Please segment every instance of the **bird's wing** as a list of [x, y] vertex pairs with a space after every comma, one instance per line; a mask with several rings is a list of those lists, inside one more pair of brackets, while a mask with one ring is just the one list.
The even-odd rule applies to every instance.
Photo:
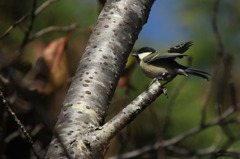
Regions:
[[147, 56], [143, 58], [143, 61], [147, 63], [163, 59], [171, 58], [173, 59], [177, 57], [179, 57], [188, 56], [180, 53], [165, 53], [155, 52], [153, 53], [152, 53]]
[[167, 50], [167, 52], [172, 53], [183, 53], [189, 49], [189, 47], [193, 45], [193, 42], [192, 41], [188, 41], [188, 42], [183, 43], [170, 48], [170, 49]]

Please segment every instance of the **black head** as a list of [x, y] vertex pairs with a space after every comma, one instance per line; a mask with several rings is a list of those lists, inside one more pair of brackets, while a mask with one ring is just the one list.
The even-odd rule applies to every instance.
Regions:
[[138, 55], [139, 54], [147, 52], [153, 52], [151, 53], [156, 52], [156, 50], [150, 47], [144, 47], [140, 49], [136, 52], [131, 55], [137, 57]]
[[136, 52], [139, 54], [147, 52], [153, 52], [151, 53], [156, 52], [156, 50], [150, 47], [144, 47], [140, 49]]
[[156, 52], [156, 50], [152, 48], [148, 47], [144, 47], [140, 49], [136, 52], [131, 55], [135, 57], [136, 57], [138, 64], [141, 60], [138, 55], [142, 53], [150, 52], [154, 53], [152, 52]]

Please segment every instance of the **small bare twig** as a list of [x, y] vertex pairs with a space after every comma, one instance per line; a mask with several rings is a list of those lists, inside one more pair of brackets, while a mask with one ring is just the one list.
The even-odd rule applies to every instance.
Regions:
[[[190, 150], [185, 148], [181, 148], [176, 146], [171, 146], [166, 148], [171, 151], [180, 155], [184, 155], [185, 157], [189, 156], [189, 157], [194, 155], [197, 156], [205, 156], [209, 155], [214, 156], [220, 155], [218, 156], [235, 156], [240, 153], [239, 152], [240, 150], [227, 150], [223, 151], [225, 150], [206, 148], [208, 149], [203, 149], [195, 151]], [[225, 155], [222, 154], [225, 153]]]
[[[168, 102], [166, 115], [165, 116], [165, 120], [163, 126], [163, 133], [166, 132], [170, 124], [170, 120], [171, 114], [173, 103], [181, 90], [182, 87], [184, 86], [188, 79], [186, 78], [184, 78], [177, 86], [175, 90], [174, 91], [173, 95], [171, 97], [170, 101]], [[192, 63], [192, 59], [190, 56], [188, 59], [188, 67], [190, 67]]]
[[[5, 37], [19, 24], [26, 20], [26, 19], [32, 14], [28, 13], [26, 14], [18, 20], [12, 25], [1, 35], [0, 34], [0, 39], [1, 39]], [[44, 9], [52, 3], [58, 0], [49, 0], [44, 3], [37, 9], [36, 10], [33, 15], [35, 16], [42, 12]]]
[[5, 99], [5, 97], [4, 97], [2, 92], [0, 92], [0, 97], [2, 98], [1, 102], [2, 100], [2, 104], [4, 104], [8, 111], [12, 116], [18, 125], [20, 129], [23, 133], [26, 138], [28, 139], [31, 144], [33, 144], [33, 141], [31, 137], [27, 131], [24, 126], [18, 118], [15, 113], [10, 107]]
[[217, 15], [218, 13], [220, 0], [215, 0], [214, 3], [213, 13], [212, 20], [212, 25], [213, 29], [217, 42], [219, 49], [220, 49], [219, 54], [221, 57], [224, 53], [224, 46], [222, 42], [220, 34], [218, 29], [217, 22]]
[[12, 25], [1, 35], [0, 34], [0, 39], [1, 39], [7, 36], [10, 32], [11, 31], [19, 24], [21, 23], [28, 18], [30, 14], [28, 13], [22, 17], [18, 20]]
[[32, 9], [31, 8], [30, 18], [30, 22], [26, 32], [25, 31], [25, 36], [20, 46], [17, 56], [19, 56], [25, 46], [28, 41], [30, 34], [31, 31], [33, 27], [34, 19], [35, 21], [35, 16], [34, 12], [36, 7], [37, 1], [38, 0], [33, 0]]
[[[231, 82], [230, 85], [230, 94], [233, 107], [234, 106], [236, 106], [238, 101], [237, 100], [236, 90], [235, 86], [233, 82]], [[235, 109], [237, 109], [236, 107]]]
[[42, 5], [38, 7], [34, 13], [35, 16], [39, 14], [40, 13], [52, 3], [58, 0], [47, 0], [47, 1], [42, 4]]
[[[217, 125], [220, 123], [225, 119], [231, 115], [235, 112], [236, 112], [234, 108], [232, 107], [229, 108], [219, 116], [218, 116], [210, 122], [206, 124], [198, 126], [192, 129], [177, 136], [171, 139], [159, 142], [156, 143], [152, 145], [148, 145], [136, 150], [129, 152], [126, 153], [119, 156], [107, 158], [110, 159], [126, 159], [140, 156], [141, 155], [150, 151], [159, 149], [161, 147], [168, 147], [180, 142], [186, 138], [198, 133], [203, 130], [210, 127]], [[239, 111], [239, 106], [236, 106], [238, 109]]]
[[51, 26], [42, 30], [41, 30], [31, 37], [28, 41], [29, 42], [30, 42], [50, 32], [70, 32], [74, 30], [78, 27], [78, 24], [72, 24], [71, 26], [65, 27]]
[[3, 84], [8, 85], [6, 84], [10, 84], [10, 83], [9, 79], [5, 77], [1, 74], [0, 75], [0, 80]]
[[[180, 135], [173, 138], [169, 140], [162, 142], [164, 143], [159, 143], [159, 146], [166, 146], [175, 144], [190, 136], [199, 132], [203, 130], [204, 129], [209, 128], [209, 127], [217, 125], [223, 121], [221, 120], [223, 120], [235, 112], [235, 108], [234, 110], [232, 107], [228, 109], [219, 116], [218, 116], [210, 122], [201, 126], [196, 127], [184, 133], [180, 134]], [[239, 107], [238, 108], [239, 110]]]
[[2, 98], [1, 100], [1, 104], [5, 106], [6, 107], [8, 111], [14, 119], [17, 124], [19, 128], [23, 134], [25, 136], [32, 147], [34, 153], [37, 158], [41, 158], [40, 157], [38, 153], [35, 149], [34, 147], [34, 143], [31, 136], [30, 135], [27, 131], [24, 126], [18, 118], [15, 113], [10, 107], [3, 94], [3, 92], [0, 92], [0, 97]]
[[[223, 57], [224, 53], [224, 46], [222, 42], [220, 34], [218, 29], [217, 22], [217, 15], [219, 10], [219, 6], [220, 0], [214, 0], [213, 12], [212, 17], [212, 26], [213, 30], [218, 46], [219, 50], [216, 59], [216, 61], [212, 75], [212, 79], [210, 82], [209, 86], [206, 91], [204, 101], [202, 105], [201, 121], [200, 122], [201, 125], [205, 124], [206, 118], [206, 110], [208, 102], [210, 98], [210, 93], [211, 95], [216, 79], [217, 75], [219, 72], [221, 68], [221, 61]], [[219, 107], [218, 109], [220, 109]]]
[[[210, 81], [210, 83], [205, 92], [204, 96], [204, 100], [202, 105], [201, 116], [200, 125], [204, 125], [206, 122], [206, 111], [207, 105], [210, 99], [210, 94], [212, 93], [213, 87], [213, 81]], [[216, 73], [215, 71], [214, 74]]]
[[171, 97], [170, 101], [169, 101], [167, 106], [167, 110], [164, 120], [165, 118], [163, 126], [163, 133], [167, 131], [167, 130], [170, 125], [171, 119], [170, 120], [172, 109], [173, 103], [178, 95], [179, 95], [179, 93], [181, 89], [184, 85], [188, 79], [186, 78], [184, 78], [178, 85], [175, 90], [172, 96]]
[[[7, 143], [11, 142], [12, 140], [20, 136], [22, 136], [22, 131], [19, 131], [17, 130], [13, 132], [9, 134], [7, 134], [9, 135], [5, 137], [4, 142]], [[31, 127], [30, 129], [30, 126], [25, 126], [24, 129], [25, 127], [26, 131], [30, 131]]]
[[[38, 159], [42, 158], [38, 153], [35, 148], [35, 145], [30, 134], [28, 132], [24, 126], [18, 118], [13, 110], [11, 109], [2, 92], [0, 92], [0, 97], [2, 98], [1, 103], [6, 107], [8, 111], [13, 117], [16, 122], [22, 133], [28, 140], [32, 147], [33, 151], [35, 155]], [[53, 135], [55, 135], [60, 143], [62, 147], [69, 159], [72, 159], [72, 157], [70, 153], [67, 150], [64, 144], [62, 139], [54, 129], [52, 121], [49, 118], [44, 112], [42, 108], [36, 101], [38, 100], [35, 100], [35, 102], [32, 102], [34, 107], [40, 116], [42, 117], [44, 125], [47, 126], [48, 129], [52, 131]], [[8, 139], [4, 141], [8, 142], [11, 138], [18, 136], [18, 133], [13, 133], [12, 135], [7, 138]], [[29, 99], [34, 99], [34, 97], [33, 97]], [[35, 93], [30, 93], [33, 94]]]

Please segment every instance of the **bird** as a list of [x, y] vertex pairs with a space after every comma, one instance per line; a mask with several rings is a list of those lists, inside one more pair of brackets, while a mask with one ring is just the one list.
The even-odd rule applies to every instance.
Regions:
[[176, 58], [182, 58], [188, 55], [184, 54], [193, 44], [192, 40], [187, 42], [183, 43], [182, 43], [173, 47], [172, 47], [165, 51], [159, 52], [158, 52], [154, 49], [150, 47], [144, 47], [132, 54], [136, 59], [142, 71], [146, 76], [155, 80], [165, 81], [167, 82], [162, 85], [164, 85], [171, 81], [178, 75], [182, 75], [187, 76], [192, 75], [200, 77], [208, 81], [209, 81], [209, 78], [210, 74], [204, 71], [197, 69], [184, 66], [180, 64], [175, 61]]

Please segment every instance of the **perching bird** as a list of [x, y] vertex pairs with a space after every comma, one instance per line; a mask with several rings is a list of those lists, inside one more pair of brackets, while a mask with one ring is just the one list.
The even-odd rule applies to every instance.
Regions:
[[189, 42], [183, 43], [179, 45], [172, 47], [168, 50], [164, 52], [156, 52], [156, 50], [152, 48], [148, 47], [144, 47], [140, 49], [132, 55], [136, 57], [137, 61], [139, 64], [141, 69], [145, 75], [153, 79], [164, 81], [167, 81], [164, 85], [172, 80], [178, 75], [185, 75], [183, 76], [194, 75], [200, 77], [204, 79], [209, 80], [209, 73], [196, 69], [187, 67], [179, 64], [175, 61], [175, 58], [181, 58], [188, 55], [182, 54], [189, 49], [189, 47], [193, 45], [193, 44], [190, 40]]

